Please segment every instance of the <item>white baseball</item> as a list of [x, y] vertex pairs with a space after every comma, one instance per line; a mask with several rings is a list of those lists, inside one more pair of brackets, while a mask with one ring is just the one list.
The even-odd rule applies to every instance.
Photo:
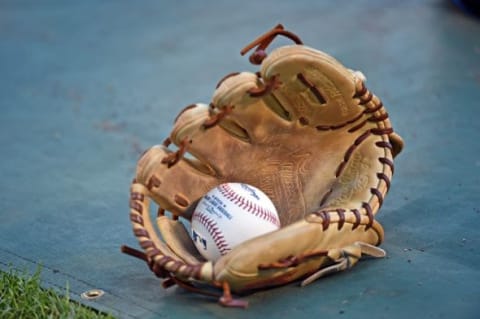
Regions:
[[271, 232], [280, 228], [280, 221], [274, 205], [267, 195], [253, 186], [241, 183], [224, 183], [211, 190], [200, 200], [193, 213], [191, 223], [192, 238], [199, 252], [208, 260], [215, 261], [241, 243], [249, 239]]

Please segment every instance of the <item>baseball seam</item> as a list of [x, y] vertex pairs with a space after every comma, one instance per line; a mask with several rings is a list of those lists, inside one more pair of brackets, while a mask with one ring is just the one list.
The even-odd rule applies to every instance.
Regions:
[[230, 251], [231, 249], [224, 237], [223, 233], [218, 227], [215, 221], [211, 219], [206, 215], [200, 212], [195, 212], [193, 215], [193, 219], [197, 220], [201, 224], [207, 229], [207, 231], [211, 236], [221, 255], [224, 255]]
[[231, 202], [249, 213], [274, 225], [280, 228], [280, 223], [277, 216], [271, 211], [252, 202], [238, 194], [227, 184], [223, 184], [218, 187], [221, 194]]

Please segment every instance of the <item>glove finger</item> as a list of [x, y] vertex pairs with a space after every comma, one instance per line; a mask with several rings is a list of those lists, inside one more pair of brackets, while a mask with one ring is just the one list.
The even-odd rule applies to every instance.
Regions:
[[136, 182], [145, 185], [150, 192], [153, 199], [161, 208], [169, 211], [176, 215], [179, 215], [189, 219], [185, 212], [192, 203], [218, 184], [218, 180], [216, 176], [210, 174], [209, 168], [196, 160], [182, 158], [174, 165], [169, 167], [168, 163], [162, 163], [162, 160], [175, 153], [163, 146], [155, 146], [146, 151], [137, 164]]
[[[213, 96], [212, 101], [213, 105], [221, 109], [225, 106], [233, 106], [234, 108], [230, 115], [218, 124], [227, 131], [234, 135], [240, 136], [246, 141], [253, 144], [258, 143], [269, 143], [274, 136], [276, 140], [281, 136], [291, 135], [294, 128], [292, 124], [276, 114], [281, 108], [276, 101], [267, 93], [275, 88], [268, 85], [276, 85], [275, 83], [269, 84], [264, 82], [258, 75], [246, 72], [242, 72], [224, 79], [217, 88]], [[265, 90], [260, 94], [255, 92]], [[273, 113], [272, 108], [276, 110]]]
[[241, 163], [242, 156], [247, 154], [250, 149], [250, 144], [230, 132], [223, 129], [217, 125], [213, 125], [210, 127], [205, 127], [205, 123], [211, 120], [216, 115], [209, 112], [209, 107], [203, 104], [197, 104], [189, 107], [181, 112], [176, 121], [170, 136], [171, 141], [175, 144], [180, 146], [188, 141], [186, 148], [189, 157], [194, 158], [197, 163], [201, 163], [212, 171], [212, 174], [221, 179], [232, 177], [232, 173], [240, 167], [233, 165], [232, 161]]
[[332, 57], [320, 51], [303, 46], [284, 46], [275, 50], [263, 61], [261, 73], [265, 80], [277, 75], [283, 84], [272, 93], [288, 115], [288, 119], [294, 121], [298, 120], [314, 127], [331, 127], [342, 125], [359, 117], [364, 109], [359, 106], [358, 99], [354, 98], [356, 91], [355, 82], [356, 74], [342, 65]]

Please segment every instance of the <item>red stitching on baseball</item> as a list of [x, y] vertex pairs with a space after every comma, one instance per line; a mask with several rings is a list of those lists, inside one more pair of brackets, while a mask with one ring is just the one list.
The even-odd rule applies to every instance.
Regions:
[[257, 217], [275, 225], [279, 228], [280, 224], [276, 214], [265, 208], [257, 205], [257, 204], [246, 199], [238, 194], [227, 184], [223, 184], [218, 187], [220, 192], [224, 197], [244, 210]]
[[206, 215], [200, 212], [200, 213], [196, 211], [193, 215], [193, 219], [195, 219], [201, 223], [205, 227], [215, 243], [221, 254], [222, 255], [228, 253], [231, 249], [228, 244], [224, 237], [222, 232], [217, 226], [216, 222], [210, 218]]

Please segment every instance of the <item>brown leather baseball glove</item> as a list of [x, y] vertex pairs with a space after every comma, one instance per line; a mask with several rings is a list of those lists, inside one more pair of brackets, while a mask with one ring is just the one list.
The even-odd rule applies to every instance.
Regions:
[[[151, 147], [139, 160], [136, 177], [131, 187], [130, 220], [143, 252], [124, 246], [122, 251], [145, 260], [157, 276], [166, 278], [164, 287], [176, 284], [194, 291], [220, 296], [220, 304], [228, 306], [246, 306], [245, 302], [231, 298], [231, 291], [238, 293], [285, 284], [302, 278], [302, 286], [324, 275], [351, 268], [364, 254], [382, 258], [386, 253], [377, 246], [383, 241], [383, 229], [375, 218], [389, 188], [394, 168], [393, 159], [403, 148], [402, 139], [393, 132], [387, 113], [380, 100], [366, 88], [363, 75], [346, 68], [331, 56], [303, 45], [297, 36], [278, 25], [242, 50], [242, 54], [255, 48], [250, 61], [261, 66], [257, 73], [232, 73], [219, 83], [209, 105], [197, 104], [187, 107], [178, 115], [170, 136], [163, 145]], [[189, 231], [178, 218], [189, 220], [196, 202], [210, 189], [224, 182], [241, 182], [253, 185], [264, 191], [276, 205], [282, 224], [281, 229], [244, 242], [212, 264], [200, 256], [189, 235]], [[265, 50], [278, 34], [290, 38], [296, 44], [277, 48], [267, 56]], [[160, 237], [153, 225], [149, 211], [150, 198], [160, 206], [156, 219]], [[178, 149], [170, 150], [172, 142]], [[223, 288], [223, 295], [215, 289]]]

